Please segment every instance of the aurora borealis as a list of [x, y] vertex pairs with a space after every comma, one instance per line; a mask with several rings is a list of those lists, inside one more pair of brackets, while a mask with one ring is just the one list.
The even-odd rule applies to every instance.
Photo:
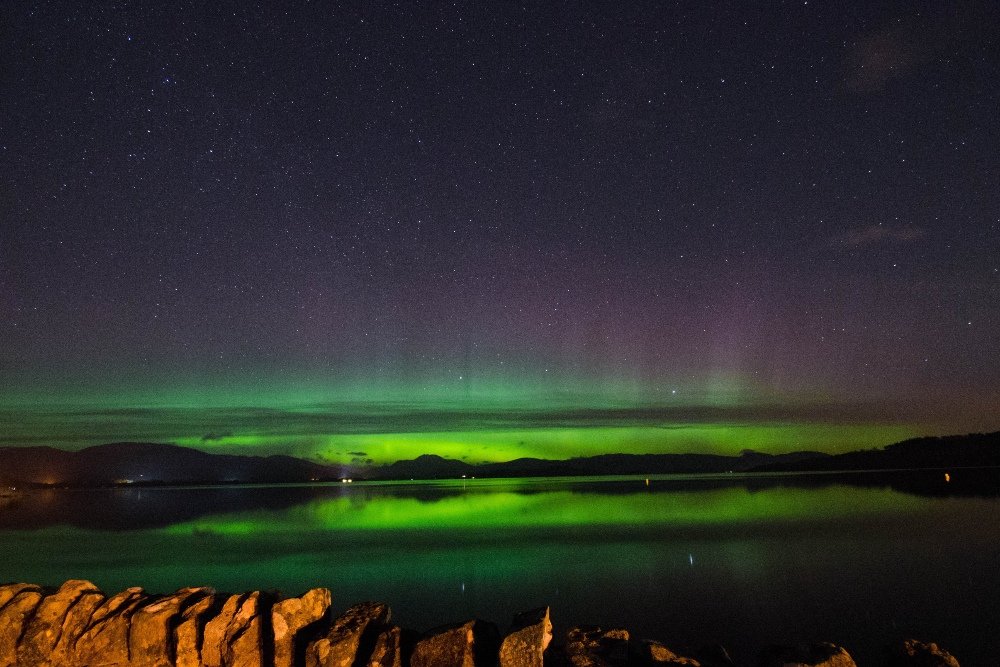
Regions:
[[212, 451], [282, 453], [339, 462], [368, 458], [378, 463], [430, 453], [474, 461], [634, 452], [845, 451], [887, 444], [910, 436], [1000, 430], [1000, 128], [1000, 86], [993, 2], [875, 3], [863, 7], [800, 3], [670, 5], [662, 3], [482, 3], [240, 2], [116, 5], [54, 1], [5, 5], [0, 115], [0, 446], [50, 445], [71, 448], [123, 440], [171, 442]]

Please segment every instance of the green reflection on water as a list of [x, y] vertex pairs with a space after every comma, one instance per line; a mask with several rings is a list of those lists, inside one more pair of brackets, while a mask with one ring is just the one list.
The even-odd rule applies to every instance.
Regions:
[[[770, 486], [754, 490], [732, 478], [696, 478], [631, 478], [594, 482], [537, 480], [476, 480], [387, 485], [361, 484], [313, 487], [313, 500], [290, 507], [209, 514], [163, 527], [113, 530], [54, 525], [28, 530], [0, 529], [0, 581], [23, 581], [52, 586], [74, 578], [90, 579], [107, 593], [138, 585], [151, 592], [168, 592], [187, 585], [207, 585], [227, 592], [277, 589], [293, 595], [320, 585], [331, 589], [338, 610], [372, 598], [389, 603], [399, 624], [420, 630], [464, 618], [506, 619], [521, 611], [549, 604], [561, 622], [613, 622], [651, 636], [682, 626], [710, 627], [713, 640], [720, 640], [717, 619], [751, 613], [767, 619], [800, 606], [803, 589], [823, 600], [847, 590], [849, 605], [868, 594], [868, 583], [895, 571], [901, 555], [891, 537], [880, 546], [869, 537], [894, 535], [940, 545], [940, 511], [971, 517], [976, 526], [994, 513], [995, 503], [962, 499], [959, 504], [904, 494], [883, 488]], [[180, 494], [234, 494], [248, 499], [269, 490], [249, 487], [193, 490], [169, 489], [143, 491], [143, 501], [168, 506]], [[95, 512], [106, 511], [109, 493], [79, 493]], [[953, 569], [933, 570], [949, 586], [956, 586]], [[912, 555], [902, 573], [926, 567]], [[913, 583], [904, 579], [886, 584], [893, 590], [907, 589]], [[127, 505], [132, 495], [114, 496]], [[756, 625], [747, 632], [758, 642]], [[949, 535], [945, 544], [963, 543]]]
[[[292, 595], [319, 585], [331, 588], [337, 610], [372, 598], [389, 604], [399, 625], [420, 630], [443, 623], [478, 617], [501, 622], [524, 610], [550, 604], [559, 623], [617, 623], [638, 635], [750, 648], [814, 637], [876, 652], [890, 633], [930, 637], [960, 648], [977, 647], [987, 635], [981, 619], [991, 617], [997, 596], [997, 498], [919, 497], [884, 488], [836, 486], [797, 488], [794, 477], [696, 478], [627, 478], [596, 483], [543, 480], [480, 480], [386, 485], [358, 484], [305, 489], [313, 500], [292, 507], [209, 514], [165, 527], [110, 530], [47, 524], [44, 528], [0, 530], [0, 581], [23, 581], [52, 586], [73, 578], [88, 578], [108, 593], [137, 585], [154, 592], [168, 592], [187, 585], [210, 585], [223, 592], [276, 588]], [[209, 499], [214, 493], [248, 499], [269, 490], [251, 488], [142, 490], [142, 500], [165, 512], [178, 497]], [[137, 495], [88, 490], [70, 497], [84, 511], [105, 512], [117, 498], [116, 511], [141, 505]], [[283, 494], [304, 489], [270, 489]]]
[[476, 488], [477, 481], [467, 482], [464, 492], [430, 500], [409, 497], [365, 496], [357, 486], [346, 496], [315, 501], [283, 511], [261, 511], [209, 516], [163, 529], [172, 534], [207, 533], [241, 535], [311, 531], [371, 531], [453, 529], [586, 527], [591, 526], [710, 526], [811, 521], [841, 517], [863, 517], [921, 510], [929, 501], [883, 489], [860, 490], [837, 486], [810, 490], [781, 488], [753, 491], [740, 486], [706, 491], [666, 492], [648, 491], [643, 479], [634, 481], [639, 492], [611, 494], [581, 493], [565, 490], [527, 493]]

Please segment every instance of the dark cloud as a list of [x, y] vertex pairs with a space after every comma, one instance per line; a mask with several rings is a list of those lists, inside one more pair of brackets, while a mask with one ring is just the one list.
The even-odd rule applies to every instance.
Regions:
[[[291, 453], [313, 457], [315, 453], [301, 449], [304, 439], [316, 438], [325, 442], [329, 436], [359, 434], [536, 430], [640, 427], [676, 430], [707, 424], [739, 426], [793, 424], [901, 424], [924, 420], [977, 425], [995, 412], [996, 397], [981, 400], [969, 395], [961, 403], [919, 400], [878, 403], [862, 402], [773, 403], [732, 406], [697, 405], [626, 408], [449, 410], [419, 409], [411, 406], [379, 407], [370, 415], [361, 405], [346, 413], [344, 406], [329, 406], [325, 411], [313, 408], [304, 420], [304, 413], [296, 410], [245, 411], [208, 408], [146, 410], [129, 420], [121, 420], [120, 411], [89, 411], [85, 417], [76, 411], [5, 412], [7, 428], [0, 426], [0, 444], [7, 446], [48, 445], [73, 449], [115, 441], [170, 442], [186, 439], [225, 448], [232, 453]], [[252, 432], [262, 444], [229, 446], [218, 442], [228, 437]], [[369, 462], [366, 451], [336, 452], [332, 456], [350, 455], [358, 464]], [[223, 420], [230, 424], [231, 430], [219, 431], [206, 426]]]

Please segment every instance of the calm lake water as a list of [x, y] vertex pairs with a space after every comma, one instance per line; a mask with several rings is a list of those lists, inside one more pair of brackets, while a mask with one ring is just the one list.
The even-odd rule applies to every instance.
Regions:
[[225, 592], [277, 588], [293, 596], [318, 585], [332, 589], [335, 611], [367, 599], [388, 602], [398, 624], [418, 630], [480, 616], [504, 627], [515, 612], [550, 604], [557, 632], [573, 624], [597, 623], [627, 627], [634, 636], [688, 644], [720, 643], [744, 663], [766, 644], [825, 639], [845, 646], [860, 664], [875, 662], [885, 641], [911, 636], [937, 642], [953, 652], [964, 667], [993, 664], [1000, 649], [1000, 511], [996, 471], [953, 471], [947, 483], [942, 473], [844, 476], [695, 476], [640, 478], [494, 480], [302, 486], [30, 491], [22, 499], [0, 503], [0, 580], [56, 585], [69, 578], [88, 578], [109, 594], [137, 584], [152, 592], [169, 592], [186, 585], [210, 585]]

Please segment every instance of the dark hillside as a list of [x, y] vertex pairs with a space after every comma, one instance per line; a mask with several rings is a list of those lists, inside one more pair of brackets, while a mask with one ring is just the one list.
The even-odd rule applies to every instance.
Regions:
[[915, 438], [892, 444], [880, 449], [858, 451], [821, 458], [806, 459], [798, 461], [774, 462], [758, 466], [753, 470], [762, 472], [795, 471], [887, 470], [894, 469], [927, 469], [1000, 466], [1000, 431], [994, 433]]

